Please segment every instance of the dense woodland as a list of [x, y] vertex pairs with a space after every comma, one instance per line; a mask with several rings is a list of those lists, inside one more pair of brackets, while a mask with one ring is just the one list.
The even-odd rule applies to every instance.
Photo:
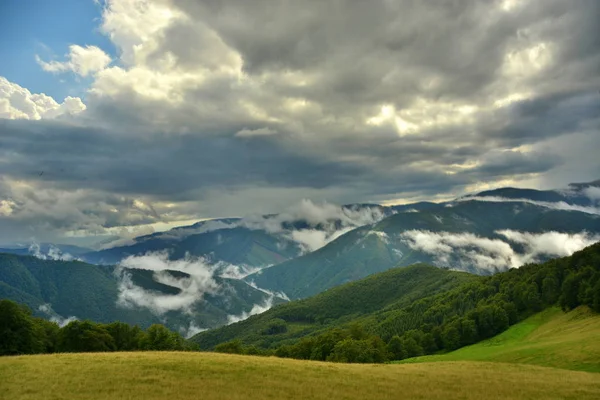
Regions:
[[[246, 321], [199, 335], [198, 343], [202, 344], [202, 337], [222, 340], [210, 348], [220, 352], [263, 355], [342, 362], [382, 362], [453, 350], [496, 335], [512, 325], [545, 308], [558, 304], [565, 312], [584, 304], [600, 313], [600, 243], [569, 256], [540, 264], [532, 264], [487, 277], [479, 277], [420, 265], [388, 272], [333, 289], [314, 298], [282, 305], [262, 315], [253, 317]], [[153, 325], [146, 330], [122, 323], [98, 324], [88, 321], [74, 321], [61, 328], [54, 323], [32, 316], [28, 308], [3, 299], [0, 303], [0, 355], [58, 352], [157, 350], [194, 350], [196, 345], [161, 325]], [[299, 324], [320, 324], [327, 328], [281, 341], [273, 340]], [[415, 277], [400, 284], [393, 279]], [[390, 297], [398, 299], [390, 305], [384, 300]], [[235, 339], [228, 340], [228, 332], [233, 334]], [[252, 338], [272, 339], [258, 341]]]

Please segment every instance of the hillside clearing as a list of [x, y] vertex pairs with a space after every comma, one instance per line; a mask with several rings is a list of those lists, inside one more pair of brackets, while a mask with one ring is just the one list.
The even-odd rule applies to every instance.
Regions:
[[581, 307], [568, 313], [563, 313], [559, 308], [550, 308], [527, 319], [511, 327], [506, 331], [493, 338], [457, 350], [446, 354], [426, 356], [403, 360], [399, 363], [418, 363], [438, 361], [494, 361], [529, 364], [585, 371], [600, 372], [600, 315], [594, 313], [586, 307]]
[[345, 399], [386, 398], [493, 399], [535, 398], [556, 399], [600, 399], [600, 374], [512, 364], [473, 362], [447, 362], [404, 365], [352, 365], [208, 353], [145, 352], [141, 353], [104, 353], [68, 354], [4, 357], [0, 359], [0, 399], [134, 399], [142, 398], [146, 400], [171, 398], [184, 399]]

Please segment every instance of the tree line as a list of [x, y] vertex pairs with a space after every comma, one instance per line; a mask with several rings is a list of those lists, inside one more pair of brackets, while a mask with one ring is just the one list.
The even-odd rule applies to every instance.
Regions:
[[138, 325], [132, 326], [122, 322], [115, 322], [106, 324], [96, 323], [89, 321], [72, 321], [60, 328], [57, 323], [33, 316], [29, 308], [9, 300], [0, 300], [0, 355], [36, 354], [43, 353], [68, 352], [100, 352], [154, 350], [197, 350], [197, 345], [187, 341], [178, 333], [172, 331], [160, 324], [151, 325], [148, 329], [142, 330]]

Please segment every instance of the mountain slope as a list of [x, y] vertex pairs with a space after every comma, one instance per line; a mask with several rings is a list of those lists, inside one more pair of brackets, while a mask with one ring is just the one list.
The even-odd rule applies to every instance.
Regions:
[[[161, 322], [175, 330], [187, 329], [190, 324], [201, 327], [219, 326], [228, 323], [230, 318], [250, 312], [256, 304], [281, 301], [268, 294], [252, 287], [243, 281], [213, 276], [215, 290], [205, 293], [191, 293], [197, 300], [192, 303], [191, 315], [185, 308], [157, 313], [150, 311], [164, 302], [185, 301], [185, 297], [176, 297], [184, 286], [194, 283], [189, 274], [178, 271], [161, 271], [163, 279], [156, 280], [155, 271], [122, 268], [116, 271], [114, 266], [99, 266], [76, 261], [49, 261], [27, 256], [0, 254], [0, 298], [7, 298], [27, 305], [40, 316], [60, 320], [70, 316], [101, 322], [121, 321], [146, 327], [151, 324]], [[126, 282], [123, 273], [137, 286], [123, 286]], [[126, 295], [128, 307], [123, 303], [122, 294]], [[132, 295], [138, 296], [138, 303], [132, 302]], [[148, 305], [141, 308], [145, 301]]]
[[[451, 267], [477, 273], [488, 274], [507, 268], [480, 268], [474, 263], [459, 259], [457, 254], [449, 253], [447, 262], [441, 264], [436, 258], [436, 254], [423, 251], [412, 238], [421, 232], [437, 232], [473, 235], [494, 240], [505, 240], [516, 251], [523, 250], [523, 244], [510, 242], [496, 232], [504, 230], [540, 234], [551, 231], [573, 234], [584, 232], [600, 234], [600, 216], [572, 211], [554, 210], [528, 203], [497, 203], [474, 201], [462, 201], [447, 207], [432, 208], [419, 212], [408, 212], [395, 214], [374, 225], [358, 228], [341, 236], [319, 250], [261, 271], [247, 277], [261, 287], [284, 292], [291, 298], [304, 298], [320, 292], [328, 288], [397, 266], [409, 265], [416, 262], [422, 262]], [[500, 263], [502, 254], [490, 254]], [[471, 248], [484, 254], [485, 248]], [[474, 237], [467, 237], [468, 240], [474, 241]], [[412, 236], [406, 236], [408, 231]]]
[[[546, 308], [560, 305], [565, 311], [584, 305], [600, 311], [600, 242], [569, 256], [539, 264], [531, 264], [491, 276], [479, 276], [441, 270], [429, 281], [433, 268], [420, 265], [392, 270], [332, 289], [314, 297], [285, 304], [240, 323], [201, 333], [191, 339], [205, 348], [210, 348], [232, 339], [239, 339], [245, 344], [277, 349], [277, 354], [299, 358], [326, 359], [336, 344], [348, 337], [348, 333], [339, 332], [334, 328], [359, 326], [389, 343], [396, 337], [403, 350], [392, 356], [396, 359], [434, 353], [439, 350], [453, 350], [491, 337], [505, 330], [510, 326]], [[377, 302], [390, 293], [396, 301]], [[321, 349], [322, 342], [329, 342], [326, 355]], [[279, 329], [275, 333], [269, 328], [275, 321]], [[399, 285], [403, 294], [395, 292]]]
[[[217, 329], [204, 332], [191, 339], [196, 342], [204, 349], [211, 348], [219, 343], [234, 339], [240, 339], [247, 343], [263, 347], [272, 347], [300, 337], [338, 326], [342, 326], [352, 320], [366, 317], [381, 310], [404, 307], [424, 297], [450, 290], [477, 277], [465, 273], [449, 271], [426, 265], [415, 265], [410, 267], [395, 269], [328, 290], [313, 297], [280, 305], [262, 314], [254, 316], [244, 321]], [[288, 329], [286, 333], [273, 336], [262, 332], [275, 319], [282, 319], [288, 322]]]
[[227, 228], [186, 236], [182, 238], [164, 235], [160, 235], [138, 239], [138, 243], [127, 246], [113, 248], [85, 254], [83, 258], [88, 262], [98, 264], [115, 264], [129, 256], [143, 255], [149, 252], [160, 252], [167, 251], [172, 259], [182, 259], [188, 254], [196, 257], [200, 256], [236, 265], [263, 266], [281, 262], [294, 257], [301, 253], [297, 244], [283, 238], [279, 238], [262, 231], [239, 227], [237, 228]]
[[550, 308], [540, 313], [534, 315], [526, 320], [511, 327], [506, 331], [493, 338], [441, 355], [424, 356], [403, 360], [400, 363], [417, 363], [439, 361], [492, 361], [530, 364], [544, 366], [594, 372], [600, 372], [600, 315], [593, 312], [587, 307], [581, 307], [568, 313], [563, 312], [557, 308]]

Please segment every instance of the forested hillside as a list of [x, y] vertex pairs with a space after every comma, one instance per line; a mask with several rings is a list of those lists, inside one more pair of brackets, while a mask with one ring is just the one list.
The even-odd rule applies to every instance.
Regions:
[[[149, 307], [132, 307], [119, 301], [120, 295], [132, 288], [122, 286], [125, 280], [122, 273], [116, 275], [114, 266], [93, 265], [77, 261], [59, 261], [43, 260], [35, 257], [0, 254], [0, 298], [10, 299], [30, 307], [36, 315], [60, 320], [72, 317], [106, 323], [117, 321], [140, 325], [143, 329], [155, 323], [164, 323], [172, 329], [179, 330], [187, 329], [191, 323], [203, 327], [227, 324], [229, 315], [238, 315], [249, 312], [255, 304], [261, 304], [272, 296], [250, 286], [243, 281], [215, 276], [211, 278], [218, 289], [204, 295], [192, 293], [198, 300], [187, 313], [176, 310], [159, 313]], [[158, 282], [153, 278], [154, 271], [139, 269], [125, 269], [126, 274], [137, 287], [144, 290], [140, 303], [149, 299], [176, 295], [182, 290], [178, 287]], [[162, 271], [166, 276], [184, 283], [191, 278], [188, 274], [178, 271]], [[271, 299], [275, 303], [281, 300]]]
[[[315, 298], [283, 305], [263, 314], [233, 325], [202, 333], [193, 338], [201, 347], [227, 351], [245, 351], [243, 346], [254, 346], [274, 351], [277, 355], [294, 358], [368, 362], [411, 357], [454, 349], [491, 337], [533, 314], [551, 306], [559, 305], [565, 312], [584, 304], [596, 311], [600, 311], [600, 242], [568, 257], [537, 264], [532, 264], [491, 276], [472, 277], [457, 285], [443, 286], [432, 294], [418, 290], [420, 283], [414, 283], [416, 290], [407, 283], [406, 290], [415, 290], [418, 294], [405, 303], [401, 297], [398, 303], [391, 302], [382, 308], [365, 309], [365, 314], [357, 314], [350, 305], [343, 318], [329, 311], [339, 309], [338, 304], [352, 304], [358, 287], [371, 285], [384, 287], [392, 271], [337, 288], [334, 293], [345, 295], [345, 299], [334, 296], [327, 298], [327, 292]], [[374, 300], [379, 296], [386, 297], [386, 291], [370, 291], [374, 303], [385, 304], [383, 300]], [[416, 266], [403, 271], [426, 271], [428, 267]], [[296, 335], [287, 332], [302, 331], [302, 324], [312, 327]], [[330, 315], [337, 317], [336, 321], [327, 320]], [[453, 272], [441, 271], [447, 277]], [[221, 343], [233, 339], [240, 342]], [[321, 326], [325, 329], [320, 331], [315, 326]]]

